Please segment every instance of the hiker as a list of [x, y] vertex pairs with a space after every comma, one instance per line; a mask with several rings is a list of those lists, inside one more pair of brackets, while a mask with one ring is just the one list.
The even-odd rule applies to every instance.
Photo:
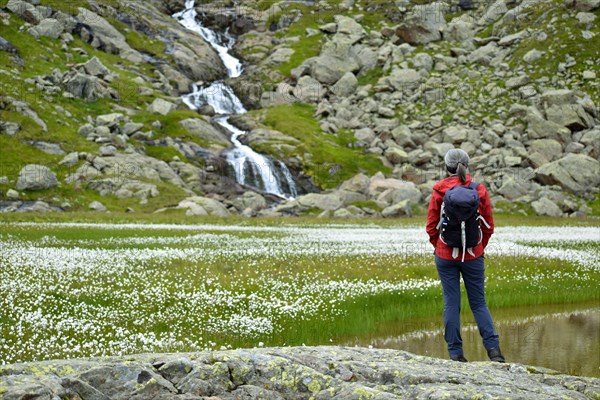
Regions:
[[494, 226], [490, 199], [487, 191], [483, 185], [473, 182], [471, 175], [467, 173], [469, 161], [468, 153], [460, 149], [452, 149], [447, 152], [444, 159], [449, 176], [434, 185], [429, 207], [426, 230], [435, 249], [435, 262], [442, 285], [444, 304], [444, 337], [447, 343], [450, 358], [455, 361], [468, 362], [463, 353], [460, 329], [460, 276], [462, 275], [466, 290], [470, 307], [472, 311], [489, 357], [492, 361], [505, 362], [499, 346], [499, 338], [486, 302], [484, 284], [484, 251], [493, 232]]

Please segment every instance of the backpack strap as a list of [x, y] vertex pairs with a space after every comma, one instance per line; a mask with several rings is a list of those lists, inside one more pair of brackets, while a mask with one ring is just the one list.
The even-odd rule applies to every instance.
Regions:
[[470, 185], [467, 187], [469, 187], [476, 190], [479, 185], [479, 183], [477, 182], [472, 181]]

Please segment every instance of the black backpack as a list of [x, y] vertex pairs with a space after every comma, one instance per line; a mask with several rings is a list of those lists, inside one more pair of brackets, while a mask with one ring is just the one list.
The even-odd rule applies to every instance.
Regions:
[[479, 213], [480, 198], [477, 191], [478, 183], [472, 182], [469, 186], [458, 185], [449, 189], [444, 196], [438, 228], [442, 242], [453, 248], [453, 257], [457, 259], [459, 250], [462, 250], [462, 261], [464, 261], [465, 252], [468, 252], [473, 255], [472, 248], [482, 241], [482, 232], [479, 223], [480, 218], [487, 225]]

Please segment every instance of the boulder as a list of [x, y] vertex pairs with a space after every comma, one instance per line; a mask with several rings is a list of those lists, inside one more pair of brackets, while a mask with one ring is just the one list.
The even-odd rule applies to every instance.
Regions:
[[493, 3], [486, 9], [481, 17], [478, 21], [478, 25], [484, 26], [491, 24], [495, 22], [503, 16], [509, 11], [507, 4], [508, 0], [498, 0]]
[[600, 186], [600, 161], [585, 155], [579, 154], [569, 154], [564, 157], [556, 161], [546, 164], [535, 170], [536, 179], [542, 183], [548, 185], [559, 185], [566, 190], [578, 195], [582, 195], [588, 193], [594, 188]]
[[331, 89], [334, 94], [340, 97], [347, 97], [355, 93], [358, 87], [359, 83], [355, 75], [351, 72], [348, 72], [342, 76], [335, 84]]
[[301, 206], [309, 208], [317, 208], [323, 210], [333, 211], [342, 207], [343, 203], [339, 195], [332, 193], [324, 194], [314, 193], [310, 193], [303, 196], [298, 197], [296, 200]]
[[575, 104], [577, 100], [577, 96], [573, 90], [565, 89], [559, 89], [557, 90], [547, 90], [542, 93], [542, 102], [545, 108], [555, 105]]
[[36, 25], [40, 23], [44, 18], [41, 13], [37, 10], [35, 6], [31, 4], [21, 0], [9, 0], [7, 4], [6, 3], [6, 8], [27, 22]]
[[[216, 200], [205, 197], [198, 196], [194, 196], [186, 199], [179, 203], [178, 208], [187, 208], [192, 210], [192, 212], [196, 212], [200, 211], [197, 207], [193, 207], [192, 204], [199, 206], [209, 215], [221, 217], [228, 217], [231, 215], [227, 209], [223, 204]], [[196, 215], [203, 215], [201, 214], [193, 214]]]
[[364, 28], [354, 19], [346, 16], [340, 15], [336, 15], [334, 19], [336, 23], [336, 35], [342, 35], [346, 37], [351, 43], [355, 43], [362, 39], [366, 34]]
[[216, 143], [225, 145], [229, 145], [230, 141], [225, 135], [211, 124], [203, 119], [199, 118], [191, 118], [180, 121], [179, 124], [186, 129], [189, 133], [198, 138], [210, 143]]
[[528, 190], [527, 186], [524, 181], [510, 177], [504, 181], [502, 186], [496, 191], [510, 201], [515, 200], [527, 194]]
[[454, 18], [442, 31], [444, 39], [448, 41], [462, 42], [471, 39], [475, 36], [475, 23], [471, 20], [460, 18]]
[[94, 56], [94, 57], [82, 65], [82, 66], [87, 74], [92, 76], [103, 77], [109, 74], [110, 70], [100, 62], [98, 58]]
[[1, 36], [0, 37], [0, 51], [3, 51], [8, 52], [12, 54], [18, 54], [18, 52], [16, 48], [7, 40]]
[[17, 180], [16, 187], [17, 190], [41, 190], [53, 188], [58, 185], [58, 180], [56, 174], [47, 167], [45, 166], [33, 164], [28, 164], [20, 172]]
[[144, 124], [140, 123], [128, 122], [121, 128], [121, 132], [122, 134], [130, 136], [134, 134], [144, 128]]
[[176, 105], [172, 103], [161, 98], [156, 98], [148, 108], [148, 112], [165, 116], [175, 109]]
[[122, 33], [120, 32], [101, 16], [85, 8], [79, 7], [79, 13], [76, 18], [82, 27], [80, 33], [83, 40], [91, 44], [92, 47], [100, 49], [108, 53], [114, 54], [118, 54], [122, 57], [134, 63], [141, 63], [143, 59], [142, 55], [138, 52], [130, 47]]
[[323, 84], [332, 85], [342, 78], [347, 72], [357, 72], [361, 67], [354, 57], [329, 55], [322, 55], [312, 60], [310, 69], [312, 77]]
[[113, 89], [108, 87], [108, 84], [101, 79], [90, 75], [75, 72], [66, 76], [62, 83], [64, 87], [65, 92], [69, 93], [76, 97], [84, 99], [88, 101], [95, 101], [102, 98], [111, 97], [118, 98], [118, 94]]
[[29, 31], [29, 33], [37, 37], [43, 36], [44, 37], [49, 37], [57, 40], [64, 31], [64, 27], [62, 23], [55, 19], [48, 18], [41, 21], [37, 26], [33, 27]]
[[529, 149], [530, 153], [539, 153], [543, 155], [548, 161], [552, 161], [559, 158], [561, 156], [563, 148], [561, 144], [557, 141], [553, 139], [539, 139], [531, 142]]
[[94, 202], [90, 203], [89, 208], [90, 209], [94, 211], [103, 212], [107, 211], [107, 209], [103, 204], [98, 201], [92, 201]]
[[110, 128], [113, 128], [117, 126], [123, 121], [124, 117], [124, 115], [120, 113], [113, 113], [111, 114], [99, 115], [96, 119], [96, 124], [99, 126], [106, 126]]
[[255, 192], [248, 191], [244, 193], [240, 196], [236, 198], [232, 201], [233, 205], [241, 212], [249, 209], [253, 213], [255, 213], [266, 208], [267, 204], [266, 199], [261, 195]]
[[527, 112], [526, 118], [525, 119], [528, 125], [527, 128], [527, 134], [532, 139], [548, 138], [557, 140], [560, 142], [567, 142], [570, 138], [571, 132], [563, 126], [553, 122], [545, 120], [538, 112], [530, 107]]
[[539, 60], [545, 53], [536, 49], [532, 49], [523, 56], [523, 61], [526, 63], [531, 64]]
[[399, 147], [395, 146], [390, 146], [385, 152], [384, 154], [388, 161], [395, 165], [404, 163], [409, 160], [408, 154], [404, 150]]
[[463, 127], [451, 126], [443, 130], [443, 138], [444, 142], [459, 144], [467, 140], [468, 136], [468, 130]]
[[302, 76], [298, 81], [296, 86], [293, 90], [294, 96], [300, 100], [307, 103], [317, 103], [325, 96], [326, 90], [321, 83], [317, 80], [309, 76]]
[[413, 69], [402, 69], [398, 68], [393, 70], [391, 74], [388, 76], [381, 78], [379, 82], [385, 84], [393, 89], [397, 91], [404, 92], [409, 92], [417, 89], [422, 82], [423, 78], [419, 72]]
[[73, 167], [79, 163], [79, 157], [77, 152], [71, 152], [64, 157], [62, 161], [59, 162], [60, 165], [64, 165], [69, 167]]
[[600, 8], [600, 0], [566, 0], [566, 6], [572, 8], [578, 11], [588, 12]]
[[556, 104], [546, 108], [546, 114], [548, 120], [558, 125], [569, 128], [572, 131], [579, 131], [584, 129], [593, 127], [594, 123], [593, 119], [586, 112], [580, 104], [566, 104], [560, 105]]
[[545, 197], [531, 203], [532, 207], [537, 214], [542, 216], [561, 217], [562, 215], [562, 211], [554, 202], [547, 198]]
[[354, 192], [365, 194], [367, 194], [370, 181], [369, 177], [364, 174], [360, 173], [350, 179], [341, 184], [340, 189], [345, 191]]
[[402, 216], [412, 216], [412, 213], [409, 200], [403, 200], [403, 201], [385, 208], [381, 214], [384, 218], [392, 218]]
[[6, 195], [7, 199], [12, 200], [18, 200], [20, 196], [18, 192], [17, 191], [13, 189], [9, 189], [6, 193]]
[[423, 5], [417, 5], [404, 19], [396, 31], [396, 35], [406, 42], [412, 45], [423, 44], [435, 41], [439, 41], [442, 37], [441, 32], [446, 26], [445, 13], [448, 7], [446, 3], [440, 2], [432, 2], [434, 3]]

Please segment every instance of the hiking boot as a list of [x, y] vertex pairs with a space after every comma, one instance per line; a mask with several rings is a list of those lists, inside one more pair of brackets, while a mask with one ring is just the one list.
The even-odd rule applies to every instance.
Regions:
[[463, 355], [458, 355], [460, 356], [449, 357], [452, 359], [450, 360], [461, 362], [468, 362], [468, 361]]
[[499, 347], [497, 347], [493, 348], [487, 349], [487, 354], [491, 361], [502, 363], [505, 363], [505, 359], [501, 352]]

